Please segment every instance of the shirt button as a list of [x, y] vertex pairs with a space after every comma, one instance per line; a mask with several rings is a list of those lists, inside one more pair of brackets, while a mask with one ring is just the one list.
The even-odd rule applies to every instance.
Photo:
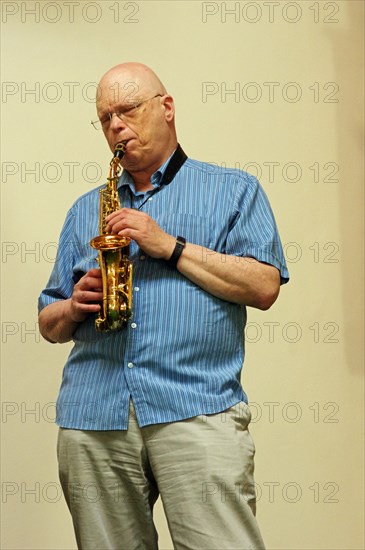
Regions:
[[150, 197], [149, 196], [148, 201], [152, 201], [153, 199], [154, 198]]
[[145, 256], [143, 255], [141, 255], [140, 258], [140, 260], [143, 260], [141, 261], [145, 260]]
[[139, 287], [134, 287], [134, 291], [138, 292], [140, 289]]
[[133, 328], [133, 329], [137, 327], [137, 324], [135, 323], [131, 323], [131, 328]]
[[131, 362], [130, 361], [127, 365], [128, 368], [133, 368], [134, 366], [135, 365]]

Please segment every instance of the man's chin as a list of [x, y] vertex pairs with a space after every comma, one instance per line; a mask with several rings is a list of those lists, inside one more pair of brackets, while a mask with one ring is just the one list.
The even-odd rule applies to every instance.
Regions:
[[139, 153], [138, 155], [138, 151], [134, 150], [128, 150], [128, 147], [123, 157], [122, 164], [123, 167], [130, 172], [138, 170], [141, 162], [141, 158]]

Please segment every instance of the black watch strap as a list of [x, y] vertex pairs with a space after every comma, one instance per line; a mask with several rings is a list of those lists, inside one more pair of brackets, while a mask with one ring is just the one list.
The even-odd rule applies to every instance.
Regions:
[[176, 240], [176, 244], [173, 252], [171, 256], [167, 262], [171, 267], [176, 267], [177, 263], [186, 244], [186, 240], [184, 237], [178, 236], [177, 236]]

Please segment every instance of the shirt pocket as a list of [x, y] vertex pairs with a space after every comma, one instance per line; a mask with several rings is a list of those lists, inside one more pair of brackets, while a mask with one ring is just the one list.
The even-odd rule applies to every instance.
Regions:
[[179, 236], [184, 237], [188, 242], [206, 247], [211, 248], [215, 240], [214, 238], [212, 225], [209, 219], [202, 216], [198, 216], [187, 213], [164, 213], [157, 221], [162, 229], [169, 234], [176, 237]]

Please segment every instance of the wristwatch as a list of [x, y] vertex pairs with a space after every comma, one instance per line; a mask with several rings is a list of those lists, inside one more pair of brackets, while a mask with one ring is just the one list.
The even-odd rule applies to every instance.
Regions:
[[176, 244], [173, 252], [170, 258], [167, 260], [167, 264], [171, 266], [172, 267], [176, 267], [179, 259], [186, 244], [186, 240], [184, 237], [178, 236], [177, 236], [176, 240]]

